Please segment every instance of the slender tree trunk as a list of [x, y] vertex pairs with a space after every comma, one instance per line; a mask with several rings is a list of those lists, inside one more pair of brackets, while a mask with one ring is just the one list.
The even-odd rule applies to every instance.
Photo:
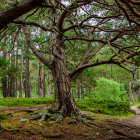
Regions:
[[[136, 69], [134, 64], [131, 64], [131, 70], [133, 73], [133, 79], [132, 77], [133, 81], [133, 89], [137, 84], [137, 80]], [[136, 91], [133, 90], [133, 94], [135, 101], [136, 99], [136, 93], [137, 95]]]
[[29, 47], [26, 46], [25, 49], [26, 47], [26, 76], [25, 85], [26, 83], [25, 88], [25, 97], [27, 98], [31, 98], [30, 84], [30, 78], [29, 65], [29, 56], [30, 52], [29, 51]]
[[78, 99], [81, 100], [81, 86], [78, 86]]
[[1, 81], [2, 83], [2, 89], [3, 97], [8, 97], [7, 84], [7, 78], [8, 77], [4, 76]]
[[49, 86], [49, 96], [51, 96], [52, 88], [51, 83]]
[[45, 78], [46, 79], [45, 73], [45, 69], [44, 68], [43, 79], [43, 97], [47, 96], [46, 95], [46, 87], [45, 82], [46, 82]]
[[[7, 96], [10, 97], [10, 76], [11, 75], [7, 76]], [[8, 56], [9, 62], [10, 60], [10, 54], [11, 56], [10, 52]], [[9, 65], [8, 68], [10, 68]]]
[[83, 88], [83, 97], [84, 99], [86, 94], [85, 93], [85, 88]]
[[140, 70], [138, 73], [138, 82], [137, 80], [138, 87], [137, 94], [139, 102], [140, 102]]
[[19, 98], [22, 98], [23, 86], [23, 46], [21, 46], [21, 64], [20, 77], [20, 89]]
[[132, 91], [131, 85], [131, 81], [129, 81], [129, 90], [130, 100], [133, 101], [134, 101], [134, 97]]
[[50, 93], [48, 92], [50, 92], [49, 88], [49, 84], [47, 84], [47, 97], [51, 96], [50, 95]]
[[112, 71], [112, 63], [110, 66], [110, 79], [112, 79], [113, 78], [112, 73], [113, 69]]
[[10, 97], [10, 76], [8, 76], [7, 81], [8, 86], [6, 87], [8, 87], [7, 90], [8, 97]]
[[[12, 73], [10, 76], [10, 97], [16, 97], [16, 74]], [[15, 68], [15, 54], [14, 49], [11, 56], [11, 68]]]
[[39, 62], [39, 69], [38, 82], [38, 97], [41, 98], [43, 97], [43, 85], [42, 72], [42, 66], [40, 60]]
[[[16, 76], [15, 83], [16, 81], [15, 85], [16, 87], [15, 86], [16, 90], [16, 96], [17, 98], [18, 85], [18, 74], [16, 74]], [[18, 47], [16, 50], [16, 68], [18, 68]]]
[[[4, 75], [1, 80], [2, 88], [2, 93], [4, 98], [7, 97], [8, 97], [8, 93], [7, 84], [7, 77], [8, 76]], [[2, 52], [3, 53], [2, 55], [6, 60], [6, 53]], [[5, 70], [5, 69], [6, 68], [2, 69]]]
[[35, 83], [34, 72], [33, 73], [33, 98], [35, 98]]
[[37, 96], [37, 91], [36, 80], [35, 81], [35, 99]]

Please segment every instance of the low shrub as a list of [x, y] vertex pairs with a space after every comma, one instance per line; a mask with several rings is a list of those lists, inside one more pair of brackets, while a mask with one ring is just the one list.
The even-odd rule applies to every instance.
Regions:
[[54, 98], [52, 97], [48, 98], [34, 98], [30, 99], [26, 98], [1, 98], [0, 101], [0, 105], [1, 107], [4, 106], [2, 107], [17, 106], [31, 106], [43, 104], [49, 104], [53, 103]]
[[[77, 101], [77, 106], [83, 110], [92, 110], [96, 113], [101, 113], [111, 115], [126, 115], [130, 113], [131, 112], [130, 107], [130, 103], [128, 102], [123, 101], [109, 100], [100, 100], [89, 99], [85, 100]], [[94, 111], [93, 109], [94, 107]]]

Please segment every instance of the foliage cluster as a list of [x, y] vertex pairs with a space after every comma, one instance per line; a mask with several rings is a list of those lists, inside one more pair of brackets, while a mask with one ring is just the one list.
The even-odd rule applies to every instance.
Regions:
[[[17, 73], [19, 69], [15, 67], [11, 67], [9, 68], [7, 67], [11, 65], [10, 64], [9, 61], [4, 58], [5, 57], [0, 57], [0, 78], [2, 78], [8, 75], [11, 76], [17, 74]], [[7, 70], [7, 68], [8, 68], [8, 69]]]
[[125, 99], [126, 101], [128, 94], [127, 96], [127, 92], [124, 90], [124, 86], [121, 84], [113, 80], [109, 80], [104, 78], [99, 78], [97, 81], [97, 85], [95, 89], [94, 95], [96, 99], [101, 100], [101, 99], [114, 100], [123, 100]]
[[111, 115], [129, 115], [127, 114], [131, 113], [130, 107], [130, 103], [125, 101], [108, 100], [101, 100], [89, 99], [83, 100], [85, 99], [77, 101], [77, 106], [83, 110], [87, 110], [85, 111], [92, 110], [94, 108], [94, 110], [93, 110], [95, 113], [99, 113]]

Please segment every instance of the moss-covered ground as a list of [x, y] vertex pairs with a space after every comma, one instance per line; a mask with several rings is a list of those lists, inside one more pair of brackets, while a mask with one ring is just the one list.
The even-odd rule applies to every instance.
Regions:
[[131, 118], [133, 117], [131, 113], [127, 116], [113, 116], [96, 113], [90, 108], [90, 110], [84, 110], [82, 109], [84, 113], [88, 114], [94, 118], [94, 120], [84, 120], [84, 122], [76, 121], [75, 115], [74, 117], [66, 117], [62, 122], [58, 123], [57, 124], [55, 120], [47, 119], [46, 117], [45, 121], [40, 121], [40, 119], [33, 120], [32, 113], [32, 112], [36, 113], [40, 113], [42, 112], [51, 106], [50, 104], [45, 104], [41, 105], [37, 105], [26, 107], [21, 106], [17, 106], [1, 107], [0, 110], [0, 139], [3, 140], [48, 140], [52, 139], [63, 140], [113, 140], [125, 138], [126, 139], [132, 139], [139, 138], [139, 129], [134, 127], [130, 124], [130, 126], [128, 122], [130, 122]]

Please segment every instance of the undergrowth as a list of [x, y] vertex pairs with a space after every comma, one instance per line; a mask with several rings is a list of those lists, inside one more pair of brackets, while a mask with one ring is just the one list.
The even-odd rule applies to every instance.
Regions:
[[88, 111], [92, 111], [96, 113], [100, 113], [110, 115], [119, 115], [119, 116], [123, 115], [127, 115], [131, 113], [130, 106], [130, 102], [121, 101], [109, 100], [97, 100], [91, 99], [88, 99], [84, 100], [80, 100], [76, 102], [78, 107], [82, 109], [83, 110]]
[[[87, 98], [88, 99], [76, 100], [77, 107], [78, 106], [81, 110], [86, 111], [92, 111], [92, 112], [105, 114], [112, 115], [120, 115], [118, 116], [125, 115], [129, 115], [127, 114], [131, 113], [130, 106], [130, 102], [121, 101], [111, 100], [98, 100]], [[54, 98], [52, 97], [48, 98], [30, 98], [32, 99], [24, 98], [16, 99], [18, 98], [0, 98], [0, 107], [18, 106], [31, 106], [43, 104], [52, 104], [54, 100]]]
[[0, 106], [2, 107], [17, 106], [31, 106], [43, 104], [49, 104], [53, 103], [53, 99], [54, 101], [53, 97], [49, 97], [51, 98], [30, 98], [32, 99], [26, 98], [0, 98]]

